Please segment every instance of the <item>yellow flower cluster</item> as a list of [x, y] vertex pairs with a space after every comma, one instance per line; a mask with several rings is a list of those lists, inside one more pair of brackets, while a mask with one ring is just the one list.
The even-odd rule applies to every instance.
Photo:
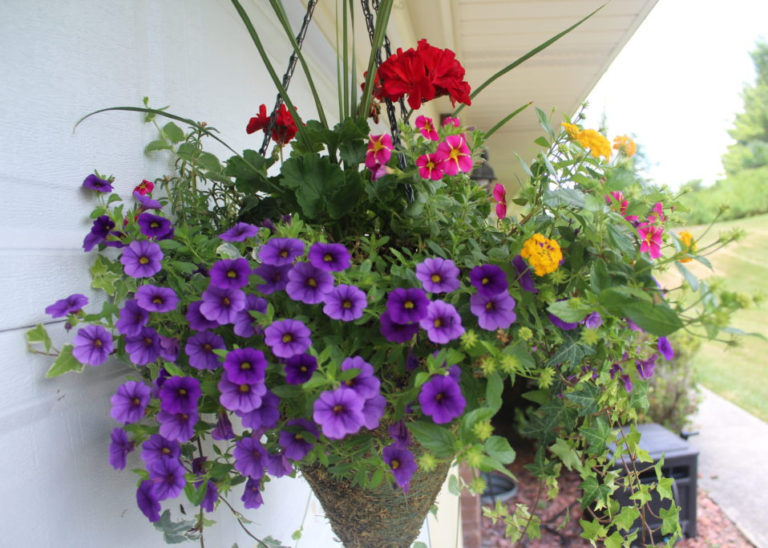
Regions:
[[561, 123], [562, 126], [571, 139], [575, 139], [581, 131], [577, 125], [573, 124], [565, 123]]
[[[691, 233], [687, 231], [682, 231], [679, 233], [679, 237], [684, 246], [683, 251], [690, 253], [695, 253], [697, 250], [697, 244], [694, 239]], [[679, 259], [679, 262], [684, 263], [690, 262], [692, 260], [689, 256], [688, 258]]]
[[613, 148], [618, 151], [622, 152], [628, 157], [632, 157], [636, 152], [636, 145], [634, 141], [626, 135], [615, 137], [613, 143]]
[[589, 149], [591, 155], [596, 158], [603, 156], [608, 160], [611, 156], [611, 145], [607, 138], [595, 130], [587, 129], [582, 131], [577, 135], [576, 139], [583, 147]]
[[524, 243], [521, 253], [521, 257], [527, 260], [537, 276], [543, 276], [557, 270], [562, 259], [562, 253], [559, 244], [554, 240], [549, 239], [541, 234], [536, 233]]

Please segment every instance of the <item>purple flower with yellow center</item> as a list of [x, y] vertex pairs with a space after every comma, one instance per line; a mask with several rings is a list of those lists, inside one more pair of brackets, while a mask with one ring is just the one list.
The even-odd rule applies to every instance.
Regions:
[[162, 204], [158, 201], [153, 199], [148, 195], [143, 195], [137, 191], [133, 191], [133, 196], [139, 203], [142, 210], [158, 210], [162, 208]]
[[154, 434], [142, 444], [142, 448], [141, 457], [148, 466], [153, 462], [158, 460], [167, 459], [178, 461], [181, 453], [180, 445], [175, 441], [168, 440], [159, 434]]
[[241, 242], [255, 236], [259, 231], [259, 227], [245, 222], [239, 222], [223, 233], [219, 235], [219, 239], [229, 242]]
[[654, 354], [648, 358], [644, 360], [636, 360], [636, 365], [639, 376], [642, 380], [647, 380], [653, 377], [657, 359], [658, 359], [658, 354]]
[[234, 333], [239, 336], [246, 338], [251, 337], [262, 331], [257, 321], [250, 313], [250, 311], [255, 311], [263, 314], [267, 312], [267, 300], [247, 293], [245, 308], [237, 312], [233, 323]]
[[263, 499], [259, 487], [259, 480], [248, 479], [245, 484], [244, 492], [241, 498], [244, 508], [251, 509], [257, 509], [263, 505]]
[[245, 293], [238, 289], [222, 288], [210, 285], [202, 294], [202, 303], [200, 306], [200, 313], [207, 319], [211, 321], [215, 321], [221, 325], [225, 325], [234, 322], [237, 312], [245, 308]]
[[189, 441], [194, 436], [194, 427], [199, 420], [199, 416], [196, 410], [188, 413], [171, 413], [161, 409], [156, 416], [159, 423], [159, 434], [170, 441], [175, 441], [182, 443]]
[[446, 175], [456, 175], [460, 172], [466, 173], [472, 170], [473, 163], [471, 153], [466, 143], [466, 138], [463, 133], [458, 135], [448, 135], [438, 146], [436, 153], [441, 160], [441, 168]]
[[324, 296], [324, 303], [323, 312], [328, 316], [333, 319], [349, 322], [362, 317], [367, 301], [365, 293], [357, 287], [348, 285], [340, 284], [334, 288]]
[[153, 493], [157, 498], [158, 501], [175, 498], [179, 495], [186, 485], [186, 481], [184, 476], [185, 471], [182, 465], [177, 461], [169, 459], [154, 460], [148, 467], [149, 478], [153, 485]]
[[148, 518], [150, 522], [155, 522], [159, 520], [161, 507], [160, 503], [154, 493], [154, 483], [150, 480], [143, 480], [137, 490], [136, 497], [138, 506], [142, 513]]
[[363, 424], [367, 429], [372, 430], [378, 427], [385, 410], [387, 401], [385, 397], [380, 394], [374, 396], [365, 400], [362, 411], [363, 415]]
[[457, 382], [450, 375], [444, 376], [437, 375], [422, 385], [418, 399], [424, 414], [431, 417], [436, 424], [443, 424], [448, 423], [462, 414], [466, 405], [466, 401]]
[[124, 335], [131, 336], [140, 334], [141, 330], [147, 324], [149, 317], [149, 312], [143, 308], [139, 306], [136, 299], [131, 299], [126, 301], [123, 307], [120, 311], [118, 320], [115, 325], [119, 332]]
[[120, 261], [124, 267], [125, 274], [134, 278], [139, 278], [150, 277], [161, 270], [163, 255], [162, 251], [157, 243], [145, 240], [138, 240], [132, 242], [123, 249]]
[[317, 242], [312, 245], [308, 254], [308, 259], [313, 266], [321, 270], [332, 271], [342, 271], [346, 269], [350, 266], [350, 254], [342, 244]]
[[211, 285], [219, 288], [228, 289], [235, 289], [243, 287], [248, 284], [248, 279], [251, 273], [251, 268], [247, 260], [243, 258], [235, 259], [223, 259], [218, 261], [212, 265], [209, 271]]
[[414, 288], [399, 288], [390, 292], [387, 299], [386, 307], [389, 317], [394, 323], [407, 324], [419, 321], [426, 317], [429, 301], [422, 289]]
[[538, 289], [536, 287], [532, 277], [530, 268], [523, 258], [519, 255], [517, 255], [513, 258], [512, 263], [517, 272], [517, 280], [520, 286], [524, 291], [532, 293], [538, 293]]
[[291, 265], [295, 259], [303, 254], [305, 245], [301, 240], [290, 238], [273, 238], [263, 245], [258, 253], [259, 259], [265, 264], [276, 266]]
[[160, 335], [159, 336], [160, 357], [170, 362], [174, 362], [178, 359], [179, 347], [179, 339], [172, 337], [167, 337]]
[[287, 421], [285, 429], [280, 432], [278, 443], [283, 448], [285, 456], [290, 459], [298, 461], [304, 458], [312, 449], [315, 441], [319, 434], [317, 427], [310, 421], [306, 419], [300, 418]]
[[82, 184], [83, 188], [85, 188], [105, 193], [112, 192], [113, 188], [110, 181], [101, 178], [94, 174], [89, 174], [84, 180]]
[[488, 264], [475, 267], [470, 271], [470, 280], [473, 286], [477, 289], [479, 293], [487, 296], [491, 296], [506, 291], [508, 288], [507, 276], [501, 268], [496, 265]]
[[171, 413], [189, 413], [196, 412], [198, 401], [202, 394], [200, 383], [196, 378], [190, 377], [183, 377], [173, 376], [165, 381], [159, 391], [159, 397], [161, 405], [161, 410]]
[[674, 358], [674, 350], [672, 346], [667, 338], [662, 336], [658, 338], [657, 344], [657, 348], [659, 352], [664, 358], [667, 362]]
[[346, 435], [356, 433], [364, 424], [363, 410], [364, 402], [354, 390], [342, 386], [334, 390], [323, 392], [313, 404], [313, 420], [321, 426], [323, 434], [330, 439], [343, 439]]
[[212, 430], [211, 435], [212, 439], [217, 440], [228, 440], [234, 438], [234, 432], [227, 412], [219, 412], [216, 427]]
[[173, 235], [173, 228], [170, 221], [164, 217], [145, 212], [140, 214], [137, 219], [137, 223], [139, 226], [141, 233], [148, 238], [165, 239]]
[[201, 370], [212, 370], [217, 369], [220, 365], [220, 359], [214, 352], [214, 350], [226, 348], [223, 338], [209, 331], [201, 331], [188, 339], [184, 349], [189, 359], [189, 364], [196, 369]]
[[430, 341], [439, 344], [444, 344], [461, 336], [465, 331], [461, 323], [461, 318], [456, 310], [452, 305], [441, 300], [435, 300], [429, 304], [426, 317], [420, 321], [420, 326], [427, 331], [427, 335]]
[[478, 324], [481, 328], [492, 331], [499, 329], [506, 329], [517, 319], [514, 310], [516, 304], [514, 300], [506, 291], [492, 296], [488, 296], [478, 293], [474, 295], [470, 298], [470, 310], [478, 319]]
[[119, 387], [116, 392], [111, 398], [111, 415], [114, 420], [127, 424], [138, 422], [144, 417], [145, 411], [150, 399], [150, 388], [143, 383], [136, 381], [128, 381]]
[[417, 465], [413, 454], [405, 446], [396, 443], [388, 446], [383, 449], [382, 454], [383, 459], [390, 469], [398, 486], [402, 488], [403, 492], [407, 493], [409, 489], [410, 481], [418, 466]]
[[410, 342], [414, 335], [418, 332], [419, 328], [418, 323], [406, 324], [401, 324], [393, 322], [390, 316], [389, 312], [385, 311], [380, 317], [380, 332], [389, 342], [402, 343]]
[[584, 326], [588, 329], [597, 329], [602, 326], [602, 319], [601, 315], [597, 312], [593, 312], [586, 317], [583, 321]]
[[434, 293], [446, 293], [454, 291], [460, 287], [460, 283], [458, 278], [459, 270], [453, 261], [440, 258], [427, 258], [423, 262], [416, 266], [416, 276], [422, 283], [425, 290]]
[[134, 444], [128, 437], [127, 433], [121, 428], [114, 428], [111, 434], [111, 439], [109, 447], [109, 462], [111, 466], [117, 470], [121, 470], [125, 468], [127, 455], [134, 449]]
[[288, 358], [306, 352], [312, 344], [310, 336], [311, 332], [301, 321], [289, 319], [276, 321], [265, 329], [265, 344], [270, 347], [274, 355], [280, 358]]
[[88, 302], [88, 298], [81, 294], [74, 294], [57, 301], [53, 304], [45, 308], [45, 313], [49, 314], [52, 318], [57, 318], [66, 316], [80, 311]]
[[288, 281], [288, 273], [293, 267], [290, 265], [277, 266], [264, 264], [254, 270], [254, 273], [265, 281], [265, 283], [257, 285], [257, 289], [262, 293], [266, 295], [285, 289]]
[[267, 454], [267, 471], [273, 478], [282, 477], [293, 472], [293, 467], [285, 455], [281, 453], [277, 454]]
[[179, 299], [176, 293], [173, 289], [146, 284], [138, 288], [135, 294], [135, 298], [138, 305], [149, 312], [168, 312], [176, 309]]
[[263, 477], [266, 464], [267, 451], [258, 440], [251, 437], [245, 437], [237, 441], [233, 454], [235, 461], [235, 469], [242, 475], [258, 481]]
[[102, 215], [94, 220], [90, 231], [84, 239], [82, 247], [87, 252], [92, 250], [97, 245], [105, 240], [115, 226], [115, 224], [108, 215]]
[[285, 360], [285, 367], [286, 381], [288, 384], [297, 385], [307, 382], [318, 368], [318, 363], [316, 358], [309, 354], [305, 353], [293, 356]]
[[256, 408], [248, 412], [234, 411], [241, 419], [242, 425], [246, 428], [250, 428], [254, 430], [274, 428], [277, 424], [280, 418], [279, 405], [279, 397], [270, 391], [268, 389], [261, 399], [261, 404]]
[[89, 325], [78, 330], [76, 335], [73, 340], [73, 346], [72, 355], [81, 363], [94, 366], [98, 366], [104, 363], [114, 348], [112, 336], [105, 328], [99, 325]]
[[262, 400], [267, 391], [266, 385], [262, 382], [252, 383], [235, 383], [229, 380], [224, 374], [217, 385], [220, 392], [219, 401], [223, 407], [231, 411], [251, 412], [262, 404]]
[[318, 269], [306, 262], [299, 262], [288, 272], [287, 277], [286, 292], [291, 299], [309, 304], [316, 304], [322, 302], [325, 296], [333, 287], [333, 276], [327, 271]]
[[202, 301], [194, 301], [189, 304], [186, 312], [185, 317], [191, 329], [198, 331], [213, 329], [219, 326], [217, 322], [209, 320], [200, 312], [200, 306], [202, 305]]
[[259, 350], [251, 348], [241, 348], [233, 350], [227, 354], [223, 366], [230, 381], [236, 383], [255, 383], [264, 381], [265, 373], [267, 366], [267, 362], [263, 353]]
[[149, 327], [142, 327], [138, 334], [129, 336], [125, 336], [125, 350], [129, 355], [131, 361], [137, 365], [145, 365], [154, 362], [160, 355], [160, 341], [159, 336], [153, 328]]
[[342, 371], [357, 369], [360, 372], [354, 377], [343, 382], [344, 386], [355, 391], [362, 400], [366, 400], [379, 394], [380, 385], [380, 381], [374, 374], [374, 369], [372, 365], [359, 356], [355, 356], [344, 359], [340, 367]]

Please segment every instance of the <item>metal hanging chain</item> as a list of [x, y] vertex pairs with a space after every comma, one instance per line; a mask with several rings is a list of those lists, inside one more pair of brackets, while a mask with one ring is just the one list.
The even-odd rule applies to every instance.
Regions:
[[[400, 111], [401, 117], [404, 122], [408, 123], [409, 114], [406, 106], [404, 97], [401, 97], [399, 100]], [[384, 47], [387, 58], [391, 57], [392, 53], [391, 44], [390, 39], [386, 33], [384, 36]], [[373, 6], [378, 14], [380, 0], [373, 0]]]
[[[270, 135], [276, 121], [277, 113], [283, 102], [282, 98], [278, 92], [274, 109], [271, 114], [265, 132], [264, 140], [259, 152], [263, 156], [265, 155], [268, 147], [271, 136]], [[307, 4], [307, 9], [300, 30], [296, 37], [296, 41], [299, 49], [301, 48], [313, 15], [314, 10], [318, 0], [309, 0]], [[282, 86], [287, 91], [298, 60], [298, 53], [295, 49], [290, 56], [288, 66], [282, 80]]]

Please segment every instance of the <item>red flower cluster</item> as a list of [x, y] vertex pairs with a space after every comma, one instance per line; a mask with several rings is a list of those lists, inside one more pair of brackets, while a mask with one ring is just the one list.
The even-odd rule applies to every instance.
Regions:
[[[271, 132], [271, 139], [281, 145], [286, 144], [293, 139], [297, 131], [297, 128], [292, 117], [284, 104], [281, 104], [276, 116]], [[262, 104], [259, 108], [259, 113], [254, 117], [250, 118], [246, 131], [249, 134], [262, 130], [266, 131], [270, 118], [266, 112], [266, 105]]]
[[422, 103], [448, 94], [454, 106], [457, 101], [469, 105], [471, 104], [469, 84], [464, 80], [465, 70], [457, 60], [453, 51], [434, 47], [428, 44], [425, 38], [418, 42], [417, 49], [410, 48], [404, 52], [400, 49], [381, 64], [377, 71], [373, 94], [376, 98], [396, 101], [407, 95], [409, 105], [414, 109], [418, 109]]

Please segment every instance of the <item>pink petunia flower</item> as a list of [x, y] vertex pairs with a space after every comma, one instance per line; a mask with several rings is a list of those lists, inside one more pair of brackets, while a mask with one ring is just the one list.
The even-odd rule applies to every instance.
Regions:
[[495, 184], [493, 191], [493, 197], [496, 202], [496, 214], [499, 219], [505, 218], [507, 212], [506, 189], [503, 184]]
[[650, 223], [643, 223], [637, 229], [639, 237], [641, 238], [641, 246], [640, 251], [648, 253], [652, 259], [657, 259], [661, 257], [661, 250], [663, 227], [656, 226]]
[[419, 174], [423, 179], [439, 180], [443, 175], [442, 164], [436, 154], [424, 154], [417, 159], [417, 163]]
[[618, 206], [618, 210], [622, 215], [626, 212], [628, 205], [628, 201], [624, 197], [622, 192], [618, 191], [613, 191], [606, 195], [605, 196], [605, 200], [608, 205], [613, 208]]
[[470, 151], [466, 143], [466, 138], [464, 134], [447, 136], [444, 141], [440, 143], [437, 150], [437, 154], [441, 159], [441, 166], [445, 175], [456, 175], [460, 172], [467, 172], [471, 171], [473, 164]]
[[390, 159], [393, 148], [392, 140], [390, 134], [384, 134], [380, 135], [370, 135], [365, 161], [365, 165], [372, 171], [374, 171], [381, 166], [385, 165]]
[[448, 116], [443, 120], [442, 124], [443, 126], [450, 125], [451, 125], [457, 128], [460, 127], [460, 120], [457, 118]]
[[415, 123], [415, 127], [419, 129], [422, 135], [427, 139], [434, 141], [438, 141], [439, 137], [438, 133], [434, 125], [432, 118], [421, 115], [416, 118]]
[[663, 213], [663, 203], [657, 202], [652, 209], [653, 212], [648, 216], [649, 222], [653, 223], [658, 222], [665, 222], [666, 218]]

